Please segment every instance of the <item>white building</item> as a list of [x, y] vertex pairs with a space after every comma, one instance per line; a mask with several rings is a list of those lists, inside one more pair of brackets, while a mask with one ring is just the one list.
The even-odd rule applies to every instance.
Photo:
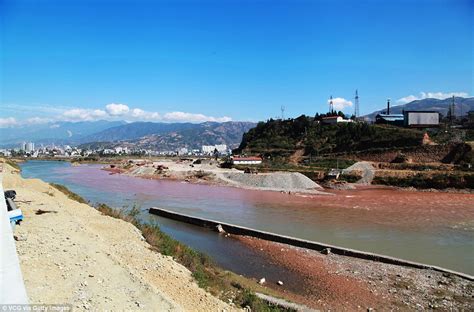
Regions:
[[329, 117], [323, 117], [322, 119], [322, 123], [326, 124], [330, 124], [345, 123], [353, 122], [353, 120], [349, 119], [344, 119], [343, 117], [339, 116], [331, 116]]
[[210, 146], [204, 145], [202, 147], [202, 153], [206, 155], [212, 155], [217, 148], [218, 153], [222, 154], [226, 154], [228, 152], [227, 145], [225, 144], [220, 144], [218, 145], [208, 145]]
[[260, 157], [232, 157], [232, 164], [237, 165], [257, 165], [262, 163], [262, 158]]
[[420, 128], [429, 127], [439, 127], [439, 112], [435, 111], [404, 111], [404, 118], [405, 126], [410, 127], [422, 127]]
[[26, 145], [25, 151], [28, 153], [34, 152], [35, 148], [35, 146], [33, 142], [28, 142]]
[[177, 153], [179, 156], [184, 155], [188, 155], [188, 149], [183, 147], [183, 148], [178, 149]]

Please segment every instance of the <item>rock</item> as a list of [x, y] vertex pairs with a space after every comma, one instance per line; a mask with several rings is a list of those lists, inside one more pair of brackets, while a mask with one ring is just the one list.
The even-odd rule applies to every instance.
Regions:
[[223, 225], [219, 224], [216, 226], [217, 231], [220, 233], [225, 233], [225, 231], [222, 226]]
[[327, 255], [329, 255], [331, 252], [331, 248], [326, 248], [322, 250], [321, 253]]
[[278, 281], [277, 284], [281, 286], [283, 285], [283, 282], [282, 281]]
[[25, 241], [27, 240], [26, 236], [14, 235], [15, 242], [16, 241]]
[[266, 281], [266, 279], [265, 278], [261, 278], [259, 281], [259, 284], [263, 285]]

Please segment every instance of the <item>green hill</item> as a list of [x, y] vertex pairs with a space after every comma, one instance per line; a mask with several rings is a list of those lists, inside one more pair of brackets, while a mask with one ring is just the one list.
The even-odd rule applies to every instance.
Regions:
[[288, 157], [297, 151], [306, 155], [328, 155], [336, 153], [345, 153], [366, 150], [407, 147], [420, 145], [423, 135], [423, 131], [383, 125], [371, 125], [364, 123], [346, 123], [334, 125], [324, 125], [314, 118], [303, 115], [295, 119], [279, 120], [270, 119], [266, 122], [261, 122], [244, 134], [240, 147], [233, 152], [237, 153], [258, 154], [275, 157]]

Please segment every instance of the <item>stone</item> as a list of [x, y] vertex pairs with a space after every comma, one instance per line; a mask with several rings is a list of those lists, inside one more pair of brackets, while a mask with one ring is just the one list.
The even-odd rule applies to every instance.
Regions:
[[259, 284], [263, 285], [266, 281], [266, 279], [265, 278], [261, 278], [259, 281]]
[[283, 282], [282, 281], [278, 281], [277, 284], [281, 286], [283, 285]]
[[322, 250], [321, 253], [327, 255], [329, 255], [331, 252], [331, 248], [326, 248]]
[[223, 225], [219, 224], [216, 226], [217, 231], [220, 233], [225, 233], [225, 231], [222, 226]]

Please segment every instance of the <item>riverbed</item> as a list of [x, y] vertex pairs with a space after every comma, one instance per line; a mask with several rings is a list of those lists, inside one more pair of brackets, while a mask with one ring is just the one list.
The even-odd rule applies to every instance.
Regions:
[[[135, 205], [143, 211], [140, 217], [143, 221], [158, 223], [166, 233], [187, 244], [210, 255], [222, 266], [238, 273], [247, 270], [256, 272], [243, 272], [251, 276], [258, 276], [260, 261], [249, 249], [234, 240], [230, 249], [228, 241], [209, 231], [147, 214], [147, 208], [155, 206], [193, 215], [310, 240], [431, 264], [474, 275], [474, 195], [419, 192], [382, 188], [371, 188], [358, 190], [332, 191], [336, 196], [313, 195], [303, 196], [240, 189], [231, 187], [205, 185], [166, 180], [151, 180], [110, 173], [101, 169], [101, 165], [89, 165], [71, 166], [69, 162], [47, 161], [28, 161], [21, 164], [23, 178], [39, 178], [45, 181], [63, 184], [94, 204], [102, 202], [114, 207], [128, 209]], [[245, 259], [255, 264], [238, 265], [236, 259]]]

